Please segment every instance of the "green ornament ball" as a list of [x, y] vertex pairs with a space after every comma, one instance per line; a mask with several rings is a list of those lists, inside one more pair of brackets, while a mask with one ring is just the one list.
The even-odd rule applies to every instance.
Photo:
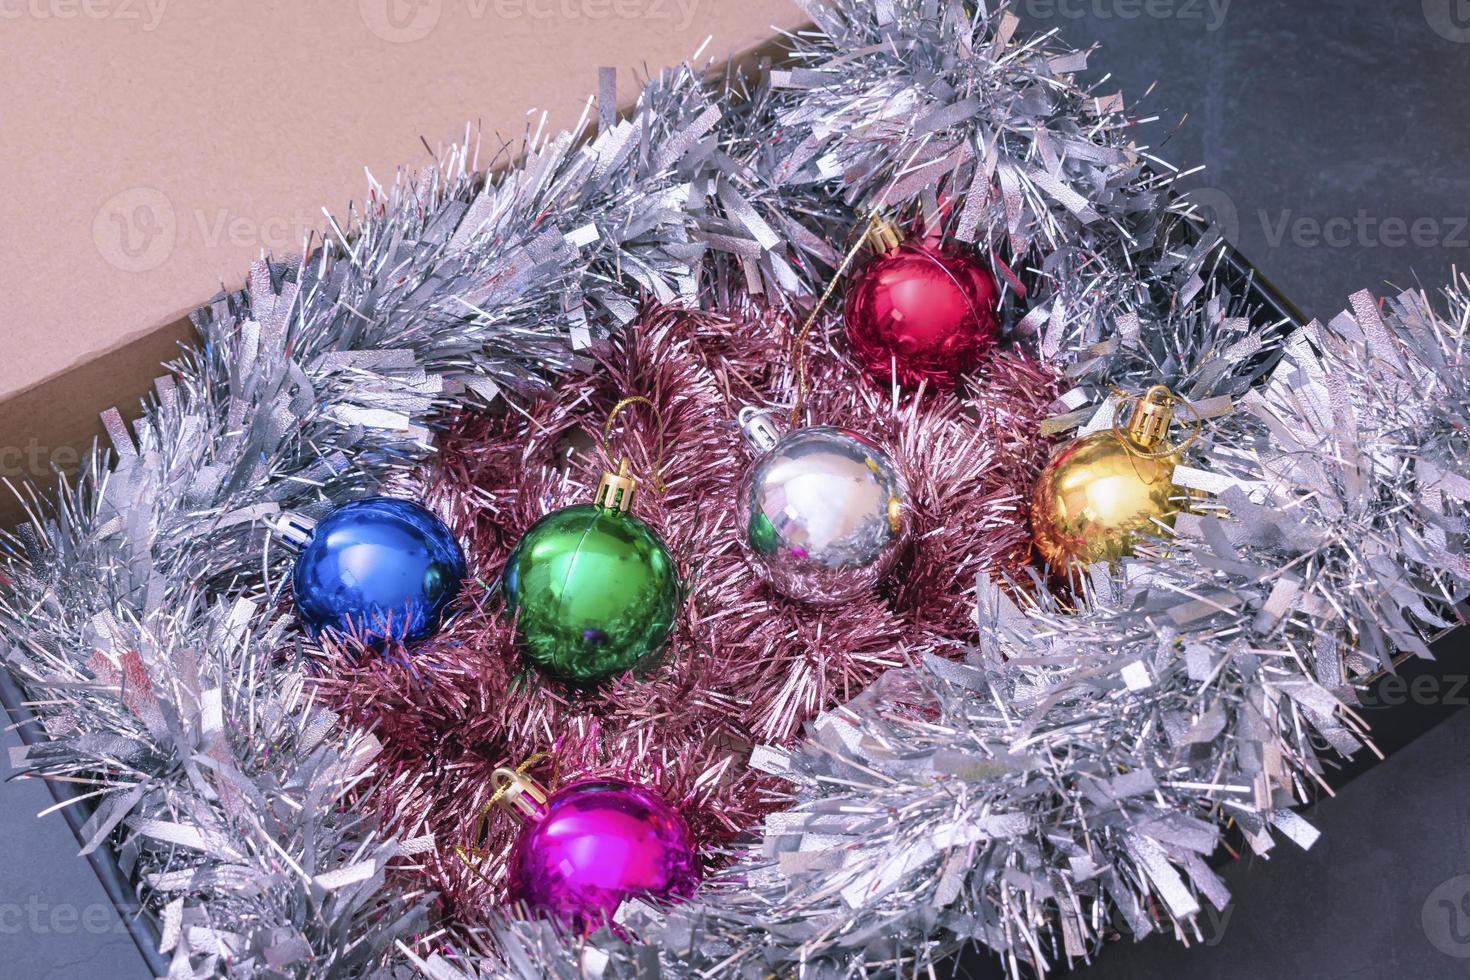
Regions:
[[540, 519], [527, 532], [510, 555], [501, 581], [508, 614], [517, 616], [517, 633], [522, 655], [544, 673], [572, 683], [591, 684], [628, 671], [662, 648], [672, 630], [679, 600], [679, 586], [673, 559], [655, 531], [635, 515], [609, 507], [587, 504], [563, 508]]

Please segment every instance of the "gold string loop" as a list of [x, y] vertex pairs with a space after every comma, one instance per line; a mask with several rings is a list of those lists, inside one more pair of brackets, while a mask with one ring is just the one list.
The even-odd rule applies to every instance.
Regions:
[[800, 426], [808, 389], [806, 373], [805, 346], [807, 338], [814, 324], [839, 283], [873, 233], [883, 224], [884, 220], [878, 210], [874, 209], [870, 212], [859, 233], [854, 225], [855, 237], [835, 270], [829, 283], [799, 331], [793, 338], [792, 357], [796, 366], [797, 380], [796, 395], [791, 414], [791, 426]]
[[625, 409], [635, 404], [647, 405], [654, 415], [658, 431], [657, 454], [653, 464], [653, 489], [658, 493], [663, 493], [666, 489], [661, 476], [661, 470], [664, 459], [664, 428], [661, 414], [653, 401], [646, 396], [632, 395], [623, 398], [616, 403], [607, 416], [603, 431], [603, 447], [608, 456], [612, 457], [611, 437], [613, 426], [619, 414]]
[[[1179, 396], [1165, 385], [1153, 385], [1142, 395], [1135, 395], [1115, 386], [1110, 386], [1110, 394], [1133, 406], [1129, 416], [1129, 433], [1121, 429], [1121, 412], [1115, 411], [1112, 423], [1112, 432], [1123, 444], [1129, 453], [1143, 459], [1164, 459], [1182, 453], [1193, 445], [1202, 435], [1203, 417], [1191, 402]], [[1177, 405], [1187, 408], [1192, 416], [1190, 433], [1182, 443], [1171, 443], [1167, 437], [1169, 425], [1173, 418], [1173, 410]], [[1158, 428], [1157, 440], [1140, 440], [1131, 434], [1141, 420], [1139, 414], [1146, 406], [1154, 409], [1155, 417], [1150, 428]], [[1156, 450], [1151, 447], [1157, 444], [1162, 446]]]
[[[492, 779], [499, 784], [491, 798], [480, 811], [473, 828], [471, 838], [476, 845], [482, 844], [487, 838], [490, 813], [506, 799], [508, 794], [518, 787], [523, 788], [529, 780], [526, 774], [534, 765], [549, 757], [549, 752], [539, 752], [529, 757], [513, 770], [503, 767], [496, 770]], [[468, 869], [485, 883], [490, 884], [471, 857], [482, 861], [491, 857], [490, 853], [480, 846], [455, 845], [454, 850], [456, 856]], [[504, 772], [508, 778], [503, 781], [497, 778]], [[523, 808], [517, 807], [518, 812], [526, 813]]]

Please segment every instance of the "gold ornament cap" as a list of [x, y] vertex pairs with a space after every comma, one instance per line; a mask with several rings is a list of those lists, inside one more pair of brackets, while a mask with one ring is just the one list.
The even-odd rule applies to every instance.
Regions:
[[864, 235], [864, 242], [874, 253], [883, 254], [897, 249], [903, 242], [905, 237], [899, 225], [890, 219], [874, 215]]
[[1151, 386], [1142, 396], [1134, 400], [1126, 431], [1127, 438], [1145, 450], [1152, 450], [1166, 441], [1174, 416], [1173, 405], [1177, 397], [1164, 385]]
[[541, 784], [520, 770], [501, 767], [492, 772], [491, 781], [495, 791], [491, 801], [492, 806], [498, 806], [523, 820], [532, 821], [539, 819], [544, 813], [549, 794]]
[[548, 790], [525, 772], [529, 767], [546, 757], [546, 753], [536, 753], [515, 769], [501, 767], [492, 772], [491, 783], [495, 792], [481, 810], [471, 830], [473, 846], [455, 845], [454, 852], [462, 863], [483, 882], [491, 883], [479, 869], [493, 856], [481, 846], [488, 838], [490, 815], [497, 807], [509, 813], [523, 823], [536, 822], [544, 817], [549, 797]]
[[627, 458], [622, 458], [617, 473], [603, 471], [594, 499], [594, 504], [599, 507], [628, 513], [639, 485], [638, 481], [631, 473], [630, 463]]

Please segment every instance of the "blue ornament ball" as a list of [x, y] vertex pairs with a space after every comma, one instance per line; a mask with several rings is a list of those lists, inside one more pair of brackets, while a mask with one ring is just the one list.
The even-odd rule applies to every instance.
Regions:
[[293, 588], [299, 615], [313, 635], [328, 631], [378, 646], [388, 639], [410, 642], [426, 639], [438, 630], [446, 607], [457, 596], [466, 573], [464, 554], [449, 528], [433, 514], [413, 501], [383, 497], [373, 497], [342, 504], [316, 524], [294, 565]]

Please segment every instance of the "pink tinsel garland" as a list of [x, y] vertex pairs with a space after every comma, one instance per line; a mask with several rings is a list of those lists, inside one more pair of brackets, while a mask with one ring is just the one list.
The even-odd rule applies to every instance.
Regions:
[[[885, 670], [908, 663], [917, 651], [956, 652], [972, 638], [975, 582], [1002, 573], [1021, 573], [1031, 560], [1024, 502], [1049, 448], [1036, 429], [1059, 388], [1055, 373], [1017, 352], [996, 351], [959, 394], [893, 398], [816, 332], [808, 347], [807, 424], [845, 425], [885, 445], [905, 475], [915, 512], [913, 545], [884, 594], [830, 610], [802, 606], [767, 589], [740, 556], [733, 490], [750, 458], [733, 420], [741, 407], [791, 404], [790, 322], [778, 313], [749, 310], [727, 317], [655, 305], [596, 356], [598, 370], [563, 380], [553, 398], [525, 409], [462, 417], [445, 433], [437, 458], [406, 488], [450, 520], [474, 567], [456, 619], [438, 637], [406, 654], [353, 657], [328, 649], [319, 688], [327, 703], [381, 739], [381, 778], [360, 801], [408, 836], [433, 834], [437, 849], [410, 872], [446, 898], [451, 913], [471, 922], [495, 905], [501, 863], [492, 856], [471, 869], [454, 853], [456, 844], [503, 855], [516, 826], [510, 817], [492, 812], [484, 841], [472, 838], [491, 795], [492, 770], [550, 751], [532, 773], [548, 785], [581, 774], [619, 775], [650, 784], [679, 806], [711, 861], [763, 815], [785, 805], [779, 783], [748, 768], [746, 759], [753, 744], [789, 742], [815, 714], [853, 697]], [[660, 666], [585, 693], [544, 680], [522, 665], [495, 587], [509, 550], [536, 519], [555, 508], [588, 501], [601, 471], [626, 454], [645, 484], [633, 509], [664, 536], [690, 589], [674, 638]], [[619, 415], [607, 455], [601, 430], [613, 404], [630, 395], [646, 396], [658, 410], [635, 404]], [[655, 472], [667, 486], [662, 494], [651, 489]]]

